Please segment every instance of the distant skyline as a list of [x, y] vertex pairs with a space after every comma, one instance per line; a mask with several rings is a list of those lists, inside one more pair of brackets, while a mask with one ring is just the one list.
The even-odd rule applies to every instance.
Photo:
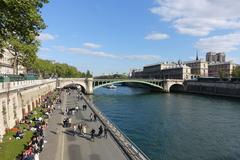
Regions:
[[53, 60], [75, 66], [81, 71], [85, 71], [88, 69], [95, 75], [100, 75], [104, 73], [128, 73], [131, 69], [140, 68], [144, 65], [165, 61], [190, 60], [195, 58], [196, 52], [198, 50], [200, 58], [205, 58], [205, 53], [209, 51], [220, 52], [225, 52], [228, 60], [232, 60], [237, 63], [240, 63], [240, 1], [232, 0], [140, 0], [120, 0], [122, 1], [110, 0], [103, 1], [95, 0], [80, 0], [54, 1], [50, 0], [50, 3], [45, 6], [42, 11], [44, 19], [48, 26], [39, 37], [42, 43], [39, 53], [40, 58]]

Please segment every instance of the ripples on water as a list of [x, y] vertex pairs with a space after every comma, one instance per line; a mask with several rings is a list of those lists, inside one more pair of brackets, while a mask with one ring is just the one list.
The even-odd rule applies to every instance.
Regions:
[[108, 117], [136, 144], [153, 160], [240, 160], [240, 101], [231, 99], [185, 94], [173, 94], [149, 93], [141, 89], [122, 87], [118, 87], [118, 90], [110, 90], [105, 88], [101, 88], [95, 91], [93, 98], [94, 102], [104, 114]]

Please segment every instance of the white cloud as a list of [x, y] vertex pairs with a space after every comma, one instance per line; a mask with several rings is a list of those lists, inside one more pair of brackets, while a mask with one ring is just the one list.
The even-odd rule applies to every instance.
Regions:
[[48, 52], [52, 50], [49, 48], [40, 47], [40, 51], [43, 52]]
[[93, 43], [87, 42], [82, 45], [86, 48], [92, 49], [101, 48], [101, 45]]
[[65, 46], [61, 45], [58, 45], [51, 47], [56, 50], [61, 52], [65, 52], [67, 50]]
[[209, 51], [224, 52], [230, 52], [236, 50], [237, 50], [240, 45], [240, 33], [233, 33], [231, 34], [221, 35], [204, 38], [201, 38], [195, 45], [195, 47], [205, 52]]
[[122, 56], [115, 54], [102, 51], [97, 51], [89, 49], [83, 48], [67, 48], [63, 46], [53, 46], [52, 50], [53, 49], [57, 50], [55, 51], [70, 53], [74, 53], [78, 54], [91, 56], [96, 57], [100, 57], [113, 59], [124, 60], [142, 61], [159, 61], [160, 59], [160, 57], [156, 55], [145, 54], [141, 55], [137, 55], [131, 54], [132, 55], [120, 54], [124, 56]]
[[240, 55], [239, 57], [229, 56], [227, 57], [227, 61], [233, 61], [235, 63], [240, 64]]
[[83, 55], [87, 55], [100, 57], [113, 58], [117, 58], [119, 57], [113, 54], [100, 51], [93, 51], [88, 49], [82, 48], [68, 48], [67, 51], [74, 53], [82, 54]]
[[196, 36], [206, 36], [212, 31], [220, 29], [228, 29], [232, 30], [236, 29], [240, 29], [240, 1], [234, 0], [155, 0], [158, 6], [151, 8], [151, 12], [160, 16], [164, 20], [172, 23], [173, 25], [179, 33], [191, 35]]
[[37, 39], [41, 41], [46, 41], [53, 40], [57, 37], [53, 35], [48, 33], [41, 33]]
[[131, 60], [135, 60], [148, 61], [159, 61], [160, 59], [160, 57], [156, 55], [131, 55], [127, 56], [124, 56], [125, 59]]
[[146, 40], [162, 40], [167, 39], [170, 37], [166, 34], [162, 33], [151, 33], [146, 36], [145, 37]]

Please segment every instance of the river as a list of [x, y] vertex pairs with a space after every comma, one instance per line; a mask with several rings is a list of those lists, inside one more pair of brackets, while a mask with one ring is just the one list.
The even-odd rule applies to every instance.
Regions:
[[100, 110], [111, 120], [142, 150], [153, 160], [240, 160], [240, 100], [232, 99], [186, 94], [177, 94], [151, 93], [145, 90], [141, 89], [125, 87], [119, 87], [115, 90], [112, 90], [104, 88], [97, 89], [94, 93], [93, 100]]

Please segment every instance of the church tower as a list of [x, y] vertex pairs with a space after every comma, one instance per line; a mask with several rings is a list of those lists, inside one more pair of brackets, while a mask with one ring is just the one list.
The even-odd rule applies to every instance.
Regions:
[[200, 60], [199, 59], [198, 54], [198, 49], [196, 52], [196, 61]]

